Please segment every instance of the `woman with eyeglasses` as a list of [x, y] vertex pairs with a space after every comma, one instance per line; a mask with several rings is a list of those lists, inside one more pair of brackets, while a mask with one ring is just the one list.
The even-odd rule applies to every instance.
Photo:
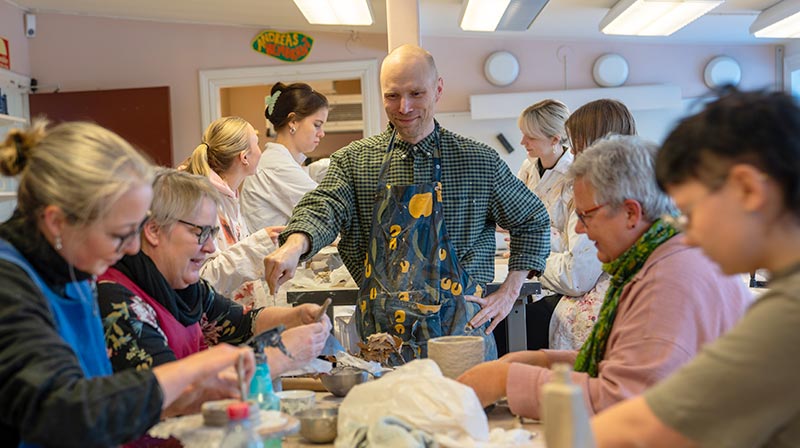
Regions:
[[197, 389], [212, 390], [223, 396], [238, 397], [235, 382], [216, 375], [243, 356], [249, 376], [254, 368], [251, 350], [224, 345], [148, 371], [131, 370], [114, 374], [107, 356], [95, 292], [95, 278], [124, 255], [139, 252], [139, 230], [152, 200], [152, 166], [121, 137], [96, 125], [85, 123], [65, 123], [48, 130], [41, 120], [25, 130], [12, 129], [0, 147], [0, 172], [5, 175], [19, 175], [18, 202], [12, 218], [0, 225], [0, 446], [114, 446], [144, 435], [177, 400]]
[[573, 365], [572, 381], [582, 388], [590, 413], [596, 413], [618, 402], [642, 393], [692, 358], [705, 345], [729, 330], [741, 316], [750, 300], [750, 293], [739, 277], [723, 275], [699, 249], [689, 247], [676, 228], [660, 217], [674, 211], [670, 198], [659, 189], [653, 173], [656, 145], [634, 136], [612, 136], [596, 142], [577, 157], [567, 173], [573, 181], [575, 208], [579, 218], [575, 231], [587, 234], [597, 247], [597, 257], [612, 280], [592, 331], [580, 350], [542, 350], [510, 353], [500, 360], [482, 364], [467, 371], [459, 380], [473, 387], [484, 406], [506, 396], [513, 414], [536, 418], [540, 417], [540, 390], [554, 376], [549, 367], [558, 362]]
[[320, 305], [306, 304], [294, 308], [286, 307], [255, 308], [248, 310], [219, 292], [207, 281], [200, 278], [200, 271], [207, 257], [214, 252], [214, 236], [219, 232], [217, 211], [222, 201], [217, 190], [207, 178], [171, 169], [163, 169], [157, 173], [153, 188], [153, 202], [149, 219], [143, 224], [141, 251], [124, 257], [100, 277], [98, 284], [100, 308], [104, 321], [106, 340], [112, 364], [116, 371], [128, 369], [146, 370], [182, 358], [220, 343], [240, 344], [255, 334], [282, 324], [288, 328], [282, 336], [291, 358], [275, 348], [267, 348], [271, 373], [275, 376], [306, 364], [320, 353], [330, 332], [330, 321], [326, 315], [318, 324], [316, 319]]
[[208, 177], [221, 196], [221, 201], [217, 210], [220, 230], [215, 235], [216, 250], [206, 259], [201, 271], [201, 276], [206, 279], [220, 292], [247, 306], [274, 304], [262, 285], [263, 273], [263, 258], [276, 248], [277, 235], [283, 227], [269, 227], [249, 230], [241, 214], [239, 190], [245, 178], [255, 174], [261, 157], [257, 134], [252, 125], [242, 118], [232, 116], [219, 118], [210, 124], [205, 131], [201, 143], [196, 147], [187, 161], [179, 168], [191, 173]]
[[642, 395], [612, 408], [596, 417], [592, 423], [598, 447], [648, 446], [677, 448], [694, 446], [735, 447], [796, 447], [800, 441], [800, 389], [796, 386], [800, 341], [800, 188], [800, 107], [794, 97], [782, 92], [739, 92], [730, 90], [697, 114], [681, 121], [663, 143], [655, 168], [657, 179], [683, 213], [687, 244], [700, 247], [727, 274], [745, 273], [764, 267], [772, 274], [769, 287], [731, 331], [707, 347], [686, 366]]

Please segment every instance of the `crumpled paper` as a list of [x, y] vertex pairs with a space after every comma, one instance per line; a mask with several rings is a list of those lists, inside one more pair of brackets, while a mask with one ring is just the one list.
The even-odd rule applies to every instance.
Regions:
[[398, 446], [417, 447], [427, 447], [431, 439], [441, 447], [490, 448], [528, 446], [532, 437], [531, 433], [522, 429], [509, 430], [493, 429], [490, 434], [487, 417], [477, 397], [472, 389], [454, 380], [444, 377], [434, 361], [426, 359], [409, 362], [379, 380], [360, 384], [351, 389], [339, 408], [338, 425], [338, 436], [335, 442], [337, 448], [368, 446], [370, 440], [385, 440], [388, 432], [406, 431], [404, 437], [397, 437]]
[[352, 278], [349, 272], [344, 265], [335, 247], [328, 246], [324, 248], [309, 261], [304, 266], [298, 267], [293, 278], [289, 281], [289, 289], [295, 288], [306, 289], [354, 288], [359, 287]]
[[374, 376], [380, 376], [385, 370], [380, 363], [373, 361], [367, 361], [356, 357], [342, 351], [340, 351], [335, 354], [337, 365], [337, 367], [354, 367], [368, 372]]

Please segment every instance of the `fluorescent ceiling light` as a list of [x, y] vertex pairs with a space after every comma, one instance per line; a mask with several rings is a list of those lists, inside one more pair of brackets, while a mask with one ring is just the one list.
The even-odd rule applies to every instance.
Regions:
[[331, 25], [372, 25], [373, 20], [369, 3], [369, 0], [294, 0], [295, 3], [310, 24]]
[[668, 36], [687, 25], [724, 2], [724, 0], [620, 0], [609, 12], [600, 23], [600, 30], [605, 34], [657, 36]]
[[466, 6], [463, 9], [460, 27], [466, 31], [494, 31], [504, 14], [511, 0], [467, 0]]
[[785, 0], [763, 11], [751, 25], [750, 30], [756, 37], [765, 38], [793, 38], [800, 37], [800, 0]]

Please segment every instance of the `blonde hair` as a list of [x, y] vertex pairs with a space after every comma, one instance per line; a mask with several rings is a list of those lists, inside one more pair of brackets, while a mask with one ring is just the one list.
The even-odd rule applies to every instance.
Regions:
[[547, 99], [538, 102], [526, 108], [521, 114], [518, 120], [518, 126], [526, 136], [534, 136], [538, 133], [547, 138], [558, 137], [560, 144], [564, 144], [568, 141], [565, 125], [566, 120], [569, 116], [569, 111], [568, 107], [559, 101], [551, 99]]
[[204, 133], [202, 143], [195, 148], [187, 162], [185, 168], [189, 173], [209, 176], [210, 171], [220, 174], [228, 170], [239, 155], [249, 149], [249, 136], [248, 128], [250, 124], [241, 117], [230, 116], [217, 119], [208, 126]]
[[180, 219], [186, 219], [197, 210], [204, 198], [210, 198], [218, 208], [222, 202], [217, 190], [207, 177], [169, 168], [160, 168], [156, 174], [153, 186], [153, 200], [150, 219], [159, 227], [166, 228], [172, 225]]
[[90, 224], [105, 217], [112, 205], [122, 196], [134, 187], [151, 184], [154, 174], [153, 167], [147, 158], [117, 134], [93, 123], [81, 122], [64, 123], [47, 130], [47, 120], [36, 120], [28, 129], [12, 129], [0, 147], [0, 173], [9, 176], [20, 175], [17, 202], [17, 210], [31, 223], [37, 222], [40, 213], [48, 204], [60, 207], [73, 224]]

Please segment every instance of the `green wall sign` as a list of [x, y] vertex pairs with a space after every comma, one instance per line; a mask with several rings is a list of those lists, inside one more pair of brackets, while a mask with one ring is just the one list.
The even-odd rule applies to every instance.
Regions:
[[307, 57], [311, 51], [313, 44], [313, 38], [297, 32], [282, 32], [271, 30], [265, 30], [258, 34], [253, 40], [251, 44], [253, 49], [258, 52], [262, 53], [287, 62], [295, 62], [300, 61]]

